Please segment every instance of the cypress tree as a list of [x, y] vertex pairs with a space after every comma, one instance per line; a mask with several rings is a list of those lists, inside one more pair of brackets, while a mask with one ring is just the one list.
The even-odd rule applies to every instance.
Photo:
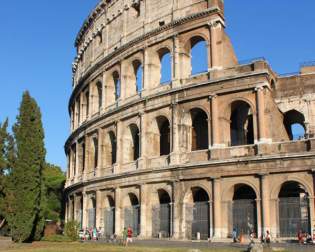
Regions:
[[1, 229], [1, 225], [4, 218], [4, 192], [5, 174], [5, 170], [7, 166], [6, 152], [7, 140], [7, 130], [8, 122], [7, 120], [2, 124], [0, 124], [0, 227]]
[[44, 168], [46, 151], [44, 145], [44, 132], [41, 119], [41, 112], [36, 102], [26, 90], [23, 96], [16, 122], [13, 128], [16, 152], [14, 159], [14, 163], [6, 184], [6, 207], [7, 211], [6, 216], [11, 232], [12, 237], [14, 241], [21, 242], [30, 241], [34, 239], [40, 239], [44, 226], [45, 191], [42, 172]]

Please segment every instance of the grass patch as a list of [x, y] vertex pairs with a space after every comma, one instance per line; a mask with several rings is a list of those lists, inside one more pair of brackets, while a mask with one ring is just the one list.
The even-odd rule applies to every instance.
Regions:
[[[59, 242], [35, 242], [31, 244], [14, 244], [8, 248], [3, 251], [0, 247], [0, 251], [15, 252], [77, 252], [126, 252], [124, 251], [133, 252], [189, 252], [194, 251], [190, 248], [159, 248], [137, 247], [135, 246], [125, 247], [114, 245], [86, 243], [72, 242], [63, 243]], [[227, 248], [225, 249], [221, 248], [216, 249], [199, 249], [200, 251], [205, 252], [240, 252], [243, 250], [232, 248]]]

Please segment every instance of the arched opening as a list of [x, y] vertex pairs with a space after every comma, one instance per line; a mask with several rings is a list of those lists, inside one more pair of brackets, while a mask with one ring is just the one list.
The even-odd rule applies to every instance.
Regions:
[[245, 145], [254, 143], [254, 139], [253, 118], [253, 114], [250, 106], [246, 102], [242, 101], [236, 101], [231, 104], [230, 130], [231, 140], [231, 146]]
[[201, 37], [197, 36], [198, 37], [194, 37], [190, 40], [191, 46], [191, 75], [194, 75], [208, 71], [208, 59], [207, 44], [205, 40]]
[[171, 154], [170, 153], [170, 124], [167, 118], [162, 116], [157, 118], [157, 122], [159, 130], [160, 138], [159, 137], [160, 143], [160, 156], [167, 155]]
[[138, 160], [139, 156], [140, 146], [140, 134], [138, 126], [136, 124], [132, 124], [125, 130], [123, 140], [124, 138], [123, 145], [123, 159], [124, 163], [125, 163]]
[[136, 84], [135, 82], [136, 87], [136, 91], [137, 93], [141, 93], [143, 88], [143, 69], [142, 65], [140, 61], [137, 60], [133, 62], [133, 67], [135, 76]]
[[137, 160], [139, 157], [139, 151], [140, 137], [140, 133], [138, 128], [137, 125], [134, 124], [130, 126], [130, 129], [133, 142], [133, 149], [132, 147], [133, 153], [133, 160]]
[[210, 234], [209, 230], [210, 224], [209, 207], [209, 198], [208, 194], [205, 190], [200, 187], [193, 187], [191, 190], [193, 203], [192, 214], [191, 235], [192, 239], [196, 239], [198, 238], [198, 234], [200, 235], [200, 239], [205, 240], [209, 238]]
[[98, 113], [101, 109], [102, 105], [103, 102], [102, 97], [102, 84], [103, 83], [99, 82], [96, 84], [97, 88], [97, 99], [98, 103], [97, 101], [98, 107]]
[[88, 203], [88, 228], [95, 228], [96, 226], [96, 202], [95, 195], [91, 195]]
[[110, 165], [112, 165], [116, 163], [116, 159], [117, 145], [116, 137], [113, 131], [111, 131], [109, 132], [110, 148]]
[[127, 204], [125, 204], [124, 215], [124, 224], [126, 228], [131, 227], [133, 231], [133, 235], [136, 236], [140, 234], [140, 206], [139, 201], [137, 197], [134, 193], [129, 193], [128, 195]]
[[305, 122], [305, 118], [303, 114], [295, 110], [291, 110], [287, 112], [284, 115], [283, 123], [284, 123], [288, 136], [290, 140], [297, 140], [305, 138], [306, 133]]
[[168, 193], [168, 192], [163, 189], [159, 189], [157, 192], [158, 196], [159, 204], [152, 207], [152, 233], [153, 237], [161, 237], [166, 238], [171, 236], [171, 207], [170, 202], [171, 204], [171, 199]]
[[284, 182], [279, 193], [279, 215], [280, 237], [296, 237], [296, 234], [301, 230], [302, 232], [311, 233], [310, 220], [310, 214], [308, 193], [302, 185], [294, 181]]
[[81, 195], [79, 203], [80, 204], [78, 209], [79, 209], [77, 213], [77, 220], [79, 223], [80, 229], [84, 228], [83, 227], [83, 199], [82, 195]]
[[97, 169], [98, 165], [98, 139], [97, 137], [93, 137], [92, 139], [93, 145], [93, 165], [94, 171]]
[[105, 236], [107, 237], [111, 237], [115, 232], [115, 202], [112, 196], [107, 196], [105, 200], [106, 200], [106, 207], [104, 210], [104, 227]]
[[250, 186], [243, 184], [239, 184], [234, 186], [234, 192], [232, 206], [232, 229], [235, 229], [238, 235], [249, 235], [252, 233], [257, 234], [257, 213], [256, 198], [256, 194], [254, 190]]
[[208, 139], [208, 119], [207, 115], [203, 110], [199, 109], [193, 109], [192, 111], [191, 109], [192, 127], [192, 151], [199, 150], [208, 149], [208, 144], [209, 146]]
[[113, 74], [113, 78], [115, 91], [115, 101], [116, 101], [120, 98], [121, 92], [121, 82], [119, 73], [116, 70]]
[[171, 55], [169, 50], [165, 48], [163, 48], [158, 52], [160, 61], [160, 84], [167, 84], [171, 82], [172, 78], [172, 70]]

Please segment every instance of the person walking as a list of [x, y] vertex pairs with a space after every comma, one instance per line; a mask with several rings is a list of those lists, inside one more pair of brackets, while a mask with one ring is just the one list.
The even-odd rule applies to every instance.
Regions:
[[232, 234], [233, 242], [236, 243], [237, 241], [237, 233], [235, 228], [233, 228]]
[[125, 226], [122, 232], [122, 245], [125, 246], [127, 245], [127, 230]]
[[131, 244], [133, 241], [132, 242], [133, 231], [131, 227], [129, 225], [127, 232], [127, 238], [126, 247], [130, 241]]

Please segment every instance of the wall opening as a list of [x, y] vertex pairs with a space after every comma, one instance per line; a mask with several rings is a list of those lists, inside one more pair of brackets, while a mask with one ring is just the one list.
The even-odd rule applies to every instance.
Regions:
[[120, 98], [121, 92], [121, 82], [119, 73], [116, 70], [113, 74], [113, 78], [115, 91], [114, 90], [115, 94], [115, 101], [116, 101]]
[[140, 233], [140, 206], [139, 201], [137, 197], [134, 193], [129, 193], [128, 195], [129, 201], [127, 206], [125, 206], [124, 211], [124, 223], [126, 228], [131, 227], [133, 231], [133, 236], [138, 236]]
[[290, 140], [297, 140], [305, 138], [306, 134], [305, 122], [305, 118], [303, 114], [295, 110], [291, 110], [287, 112], [284, 115], [283, 123], [284, 123], [288, 136]]
[[234, 186], [234, 192], [232, 206], [232, 230], [235, 229], [238, 235], [242, 234], [249, 236], [252, 232], [257, 238], [257, 213], [256, 198], [256, 194], [254, 190], [250, 186], [243, 184], [239, 184]]
[[199, 109], [192, 109], [191, 111], [192, 125], [192, 151], [199, 150], [208, 149], [209, 142], [208, 141], [208, 119], [207, 115], [203, 110]]
[[141, 93], [143, 88], [143, 67], [140, 61], [137, 60], [133, 62], [133, 65], [135, 77], [136, 83], [135, 82], [136, 87], [136, 91], [137, 93]]
[[167, 84], [171, 82], [172, 78], [172, 69], [171, 54], [169, 50], [165, 48], [161, 49], [158, 53], [159, 54], [160, 64], [160, 84]]
[[254, 143], [254, 138], [253, 119], [253, 115], [252, 111], [250, 107], [247, 102], [241, 101], [236, 101], [231, 104], [230, 132], [231, 136], [231, 146], [245, 145]]
[[96, 226], [96, 200], [94, 195], [92, 196], [90, 196], [88, 209], [88, 228], [95, 228]]
[[98, 111], [100, 111], [102, 106], [103, 101], [102, 96], [103, 89], [102, 88], [102, 84], [103, 83], [99, 82], [96, 84], [97, 88], [97, 97]]
[[104, 228], [105, 236], [106, 238], [110, 238], [115, 232], [115, 202], [112, 196], [107, 196], [105, 200], [108, 202], [106, 202], [107, 207], [104, 210]]
[[199, 37], [194, 37], [190, 40], [191, 44], [191, 75], [194, 75], [208, 71], [208, 55], [207, 44], [205, 40], [201, 37], [197, 36]]
[[308, 193], [302, 185], [294, 181], [284, 182], [279, 193], [279, 208], [279, 221], [280, 231], [279, 233], [280, 237], [295, 237], [299, 231], [309, 233], [311, 232], [310, 221], [310, 215], [309, 200]]
[[110, 159], [111, 159], [109, 163], [112, 165], [116, 163], [116, 159], [117, 145], [116, 137], [113, 131], [110, 131], [109, 133], [110, 147], [110, 151], [111, 151], [110, 155]]
[[162, 116], [157, 118], [157, 122], [159, 130], [160, 138], [159, 136], [160, 144], [160, 156], [167, 155], [171, 154], [170, 153], [170, 124], [167, 118]]

